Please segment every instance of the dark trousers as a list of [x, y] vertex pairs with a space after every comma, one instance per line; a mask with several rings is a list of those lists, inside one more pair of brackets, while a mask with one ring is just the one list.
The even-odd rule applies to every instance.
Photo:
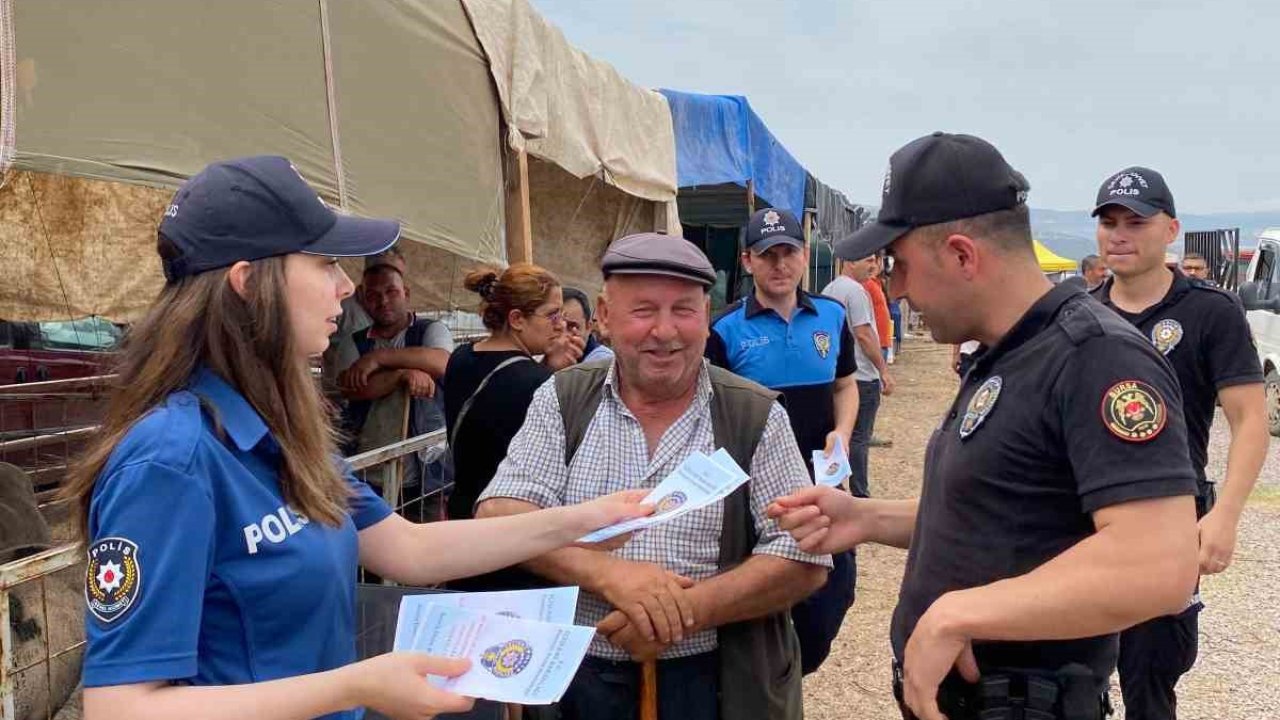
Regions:
[[[640, 664], [627, 661], [611, 661], [588, 656], [583, 662], [559, 705], [561, 720], [634, 720], [638, 717], [641, 677]], [[657, 665], [657, 682], [658, 716], [660, 720], [718, 720], [719, 665], [716, 651], [693, 656], [659, 661]]]
[[[1124, 631], [1120, 635], [1118, 666], [1119, 678], [1126, 711], [1126, 720], [1175, 720], [1177, 703], [1175, 687], [1181, 676], [1192, 668], [1198, 656], [1198, 611], [1192, 610], [1179, 615], [1158, 617]], [[1196, 502], [1198, 518], [1203, 518], [1216, 502], [1216, 489], [1211, 483], [1201, 481]]]
[[879, 380], [867, 381], [858, 380], [857, 385], [859, 396], [859, 407], [855, 426], [850, 440], [849, 457], [852, 474], [849, 483], [852, 494], [859, 497], [869, 497], [869, 448], [873, 433], [875, 421], [881, 398], [881, 384]]
[[833, 567], [824, 586], [791, 608], [791, 617], [799, 640], [802, 674], [807, 675], [816, 671], [830, 654], [831, 647], [841, 628], [845, 616], [854, 603], [856, 596], [857, 563], [855, 550], [850, 550], [832, 555]]
[[1124, 631], [1120, 637], [1118, 668], [1126, 720], [1175, 720], [1177, 701], [1175, 687], [1181, 676], [1192, 668], [1198, 655], [1198, 612], [1193, 611], [1176, 616], [1158, 617]]

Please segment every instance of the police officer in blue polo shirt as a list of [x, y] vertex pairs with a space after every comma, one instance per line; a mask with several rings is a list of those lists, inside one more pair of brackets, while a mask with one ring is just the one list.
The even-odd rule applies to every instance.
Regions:
[[783, 393], [799, 448], [806, 459], [812, 450], [832, 451], [837, 436], [847, 452], [857, 413], [859, 396], [853, 374], [856, 370], [855, 341], [847, 328], [843, 303], [799, 289], [810, 257], [800, 226], [792, 212], [771, 208], [755, 212], [747, 225], [741, 261], [754, 280], [754, 293], [727, 307], [712, 323], [706, 354], [710, 362]]
[[357, 718], [363, 705], [400, 718], [467, 710], [472, 700], [437, 690], [424, 681], [425, 674], [454, 676], [466, 670], [466, 661], [409, 653], [391, 654], [356, 663], [354, 606], [357, 564], [404, 583], [423, 584], [494, 570], [568, 544], [584, 532], [643, 512], [632, 497], [605, 499], [573, 507], [488, 520], [415, 525], [398, 516], [366, 485], [340, 466], [325, 404], [310, 371], [310, 359], [324, 351], [352, 285], [336, 257], [371, 255], [390, 247], [400, 235], [397, 221], [342, 217], [328, 208], [285, 158], [259, 156], [212, 164], [182, 186], [164, 215], [157, 242], [167, 282], [147, 316], [131, 330], [122, 354], [119, 381], [97, 439], [73, 471], [68, 493], [77, 500], [87, 553], [84, 706], [88, 718], [313, 718]]
[[[799, 288], [810, 258], [799, 221], [787, 210], [770, 208], [754, 212], [747, 225], [741, 261], [754, 280], [754, 293], [727, 307], [712, 323], [705, 354], [711, 362], [782, 393], [795, 439], [806, 460], [815, 449], [834, 453], [837, 438], [847, 454], [858, 412], [859, 394], [854, 374], [857, 368], [854, 339], [848, 327], [844, 303]], [[830, 646], [853, 599], [856, 568], [851, 551], [833, 555], [833, 568], [824, 587], [794, 608], [792, 615], [801, 644], [802, 669], [805, 674], [815, 671], [829, 653]]]

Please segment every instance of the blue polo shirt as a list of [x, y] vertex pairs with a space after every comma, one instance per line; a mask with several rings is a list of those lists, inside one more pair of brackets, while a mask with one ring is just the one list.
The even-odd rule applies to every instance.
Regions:
[[[84, 683], [87, 688], [164, 680], [202, 686], [258, 682], [333, 669], [356, 660], [354, 614], [358, 556], [357, 531], [384, 520], [392, 511], [367, 485], [347, 474], [353, 492], [348, 516], [337, 529], [309, 521], [286, 506], [277, 475], [281, 452], [261, 417], [235, 389], [209, 370], [198, 370], [186, 390], [172, 393], [165, 402], [138, 421], [115, 449], [97, 481], [90, 506]], [[328, 717], [358, 718], [359, 710]]]
[[712, 363], [782, 393], [799, 448], [807, 459], [811, 451], [823, 449], [827, 434], [835, 428], [834, 380], [852, 375], [856, 370], [855, 341], [847, 325], [845, 308], [840, 301], [798, 290], [797, 306], [789, 322], [771, 309], [761, 306], [753, 294], [729, 306], [712, 322], [705, 355]]

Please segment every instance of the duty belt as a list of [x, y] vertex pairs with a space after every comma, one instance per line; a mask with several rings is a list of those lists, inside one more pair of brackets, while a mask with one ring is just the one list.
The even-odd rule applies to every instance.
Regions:
[[[984, 674], [978, 683], [967, 683], [954, 673], [948, 676], [939, 688], [937, 698], [939, 709], [951, 720], [1103, 720], [1113, 713], [1108, 695], [1097, 690], [1097, 682], [1090, 670], [1082, 665], [1068, 665], [1056, 672], [1041, 674], [997, 669]], [[905, 720], [917, 720], [904, 703], [902, 666], [895, 661], [893, 667], [893, 691]]]

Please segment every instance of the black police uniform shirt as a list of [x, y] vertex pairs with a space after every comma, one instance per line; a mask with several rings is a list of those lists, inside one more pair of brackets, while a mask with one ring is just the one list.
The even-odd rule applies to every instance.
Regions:
[[827, 433], [835, 429], [834, 380], [852, 375], [857, 369], [854, 339], [848, 327], [843, 304], [833, 298], [797, 291], [797, 308], [789, 322], [771, 309], [763, 307], [752, 294], [727, 307], [713, 320], [705, 354], [712, 363], [782, 393], [792, 428], [803, 456], [825, 447]]
[[[1059, 285], [1037, 301], [1004, 338], [976, 359], [947, 415], [929, 440], [918, 512], [891, 636], [898, 660], [917, 622], [935, 600], [948, 591], [981, 586], [1030, 572], [1096, 532], [1090, 514], [1109, 506], [1142, 499], [1194, 494], [1197, 486], [1188, 456], [1178, 383], [1166, 363], [1134, 328], [1079, 289]], [[1053, 671], [1071, 662], [1087, 665], [1099, 680], [1109, 677], [1116, 664], [1116, 635], [1062, 641], [975, 642], [974, 651], [983, 672], [997, 668]]]
[[1180, 384], [1190, 447], [1190, 458], [1200, 480], [1204, 482], [1208, 440], [1218, 392], [1227, 387], [1263, 382], [1263, 375], [1244, 311], [1237, 297], [1204, 281], [1188, 277], [1174, 269], [1174, 278], [1169, 290], [1158, 303], [1138, 313], [1128, 313], [1112, 304], [1110, 295], [1114, 280], [1110, 280], [1091, 291], [1095, 298], [1133, 324], [1170, 363]]

